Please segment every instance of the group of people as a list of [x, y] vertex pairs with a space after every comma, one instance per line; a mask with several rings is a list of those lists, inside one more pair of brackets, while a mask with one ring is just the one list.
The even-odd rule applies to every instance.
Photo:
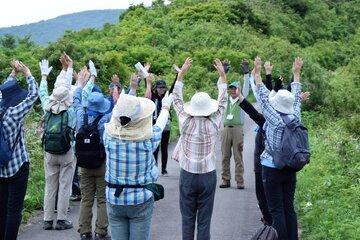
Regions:
[[[266, 82], [264, 86], [261, 77], [262, 60], [256, 57], [251, 75], [248, 60], [243, 61], [244, 84], [242, 90], [238, 81], [227, 84], [227, 72], [230, 62], [215, 59], [214, 66], [218, 73], [218, 99], [212, 99], [206, 92], [198, 92], [193, 95], [190, 102], [184, 103], [183, 98], [184, 77], [192, 65], [192, 58], [187, 58], [181, 68], [177, 68], [177, 75], [170, 95], [165, 80], [155, 80], [153, 73], [146, 77], [145, 97], [136, 97], [140, 76], [135, 73], [131, 76], [129, 89], [125, 89], [115, 74], [112, 78], [107, 97], [96, 83], [97, 71], [92, 60], [76, 74], [73, 68], [73, 60], [64, 52], [60, 58], [62, 69], [56, 80], [51, 95], [48, 90], [48, 77], [52, 69], [47, 60], [42, 60], [39, 64], [42, 76], [39, 87], [29, 69], [20, 61], [11, 62], [12, 72], [0, 88], [1, 94], [0, 111], [2, 143], [11, 146], [12, 155], [5, 163], [0, 165], [0, 204], [6, 209], [0, 212], [0, 239], [16, 239], [20, 223], [29, 172], [29, 158], [25, 145], [23, 123], [24, 118], [39, 97], [44, 114], [43, 135], [45, 182], [44, 207], [44, 230], [64, 230], [74, 226], [67, 218], [73, 178], [79, 168], [81, 200], [78, 231], [82, 240], [93, 239], [92, 227], [93, 207], [96, 197], [97, 207], [97, 216], [94, 239], [110, 239], [107, 232], [110, 226], [111, 239], [127, 239], [142, 240], [150, 238], [150, 229], [155, 200], [152, 185], [157, 181], [159, 174], [157, 165], [158, 152], [161, 147], [161, 175], [167, 176], [168, 146], [171, 120], [170, 109], [173, 105], [179, 124], [180, 136], [171, 158], [179, 163], [181, 169], [179, 182], [180, 208], [182, 219], [182, 239], [187, 240], [194, 239], [196, 225], [197, 240], [210, 239], [210, 227], [217, 181], [215, 147], [220, 131], [222, 154], [221, 188], [230, 187], [230, 160], [232, 151], [235, 161], [235, 178], [238, 189], [245, 189], [242, 155], [244, 112], [258, 124], [254, 155], [257, 197], [264, 223], [275, 228], [280, 239], [297, 239], [297, 222], [293, 204], [295, 191], [296, 175], [294, 171], [277, 169], [273, 162], [271, 149], [278, 147], [285, 125], [281, 115], [287, 114], [292, 118], [300, 118], [300, 98], [306, 99], [309, 95], [300, 93], [300, 72], [303, 60], [296, 58], [293, 67], [293, 80], [290, 91], [283, 89], [281, 78], [277, 80], [273, 90], [271, 75], [272, 66], [269, 62], [265, 62]], [[262, 109], [262, 115], [246, 100], [250, 87]], [[21, 73], [25, 75], [28, 85], [27, 92], [19, 86], [16, 76]], [[149, 71], [150, 63], [144, 67]]]

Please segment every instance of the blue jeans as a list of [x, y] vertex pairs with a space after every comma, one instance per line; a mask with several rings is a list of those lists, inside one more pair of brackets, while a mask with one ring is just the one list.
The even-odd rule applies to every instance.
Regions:
[[22, 216], [23, 205], [26, 192], [29, 172], [29, 163], [25, 162], [21, 167], [17, 173], [13, 176], [9, 178], [0, 178], [0, 238], [2, 240], [17, 240], [18, 230], [21, 222]]
[[294, 208], [294, 197], [296, 185], [296, 172], [291, 171], [287, 170], [279, 170], [275, 168], [271, 168], [263, 166], [263, 183], [269, 210], [271, 214], [273, 220], [272, 225], [276, 230], [278, 234], [278, 240], [298, 240], [297, 217]]
[[111, 234], [111, 238], [117, 240], [150, 240], [150, 233], [151, 221], [154, 205], [154, 199], [152, 198], [142, 204], [134, 205], [114, 205], [107, 202], [107, 207], [108, 217]]

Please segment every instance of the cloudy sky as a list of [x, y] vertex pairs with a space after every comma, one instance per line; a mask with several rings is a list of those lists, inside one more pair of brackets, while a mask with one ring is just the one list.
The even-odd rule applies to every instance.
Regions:
[[152, 0], [10, 0], [1, 2], [0, 27], [6, 27], [36, 22], [56, 17], [61, 15], [88, 10], [105, 9], [123, 9], [127, 8], [132, 4], [144, 3], [146, 5], [151, 5]]

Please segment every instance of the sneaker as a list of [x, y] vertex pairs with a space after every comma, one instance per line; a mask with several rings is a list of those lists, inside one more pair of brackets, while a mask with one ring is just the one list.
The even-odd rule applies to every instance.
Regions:
[[80, 236], [80, 240], [92, 240], [92, 234], [90, 233], [84, 233], [86, 234], [81, 234]]
[[111, 240], [111, 237], [106, 234], [104, 235], [96, 233], [95, 232], [95, 236], [94, 240]]
[[46, 230], [52, 230], [53, 228], [53, 221], [44, 221], [43, 229]]
[[230, 186], [230, 181], [226, 180], [223, 180], [221, 185], [218, 187], [223, 188], [229, 188]]
[[237, 187], [237, 189], [244, 189], [244, 187], [245, 189], [244, 184], [239, 184], [238, 182]]
[[70, 198], [71, 201], [81, 201], [81, 195], [71, 195]]
[[165, 169], [163, 172], [162, 170], [162, 176], [164, 177], [168, 177], [168, 173]]
[[73, 228], [73, 226], [72, 222], [71, 222], [67, 220], [57, 220], [57, 222], [55, 228], [57, 230], [64, 230]]

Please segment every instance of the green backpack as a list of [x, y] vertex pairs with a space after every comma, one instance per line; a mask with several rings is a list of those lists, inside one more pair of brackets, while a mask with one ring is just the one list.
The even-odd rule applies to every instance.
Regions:
[[66, 153], [70, 150], [71, 146], [71, 141], [74, 140], [74, 130], [68, 126], [68, 122], [69, 118], [68, 113], [66, 110], [56, 114], [52, 113], [48, 111], [46, 112], [44, 120], [44, 131], [42, 139], [42, 144], [44, 148], [45, 152], [51, 153], [52, 154], [61, 155]]

